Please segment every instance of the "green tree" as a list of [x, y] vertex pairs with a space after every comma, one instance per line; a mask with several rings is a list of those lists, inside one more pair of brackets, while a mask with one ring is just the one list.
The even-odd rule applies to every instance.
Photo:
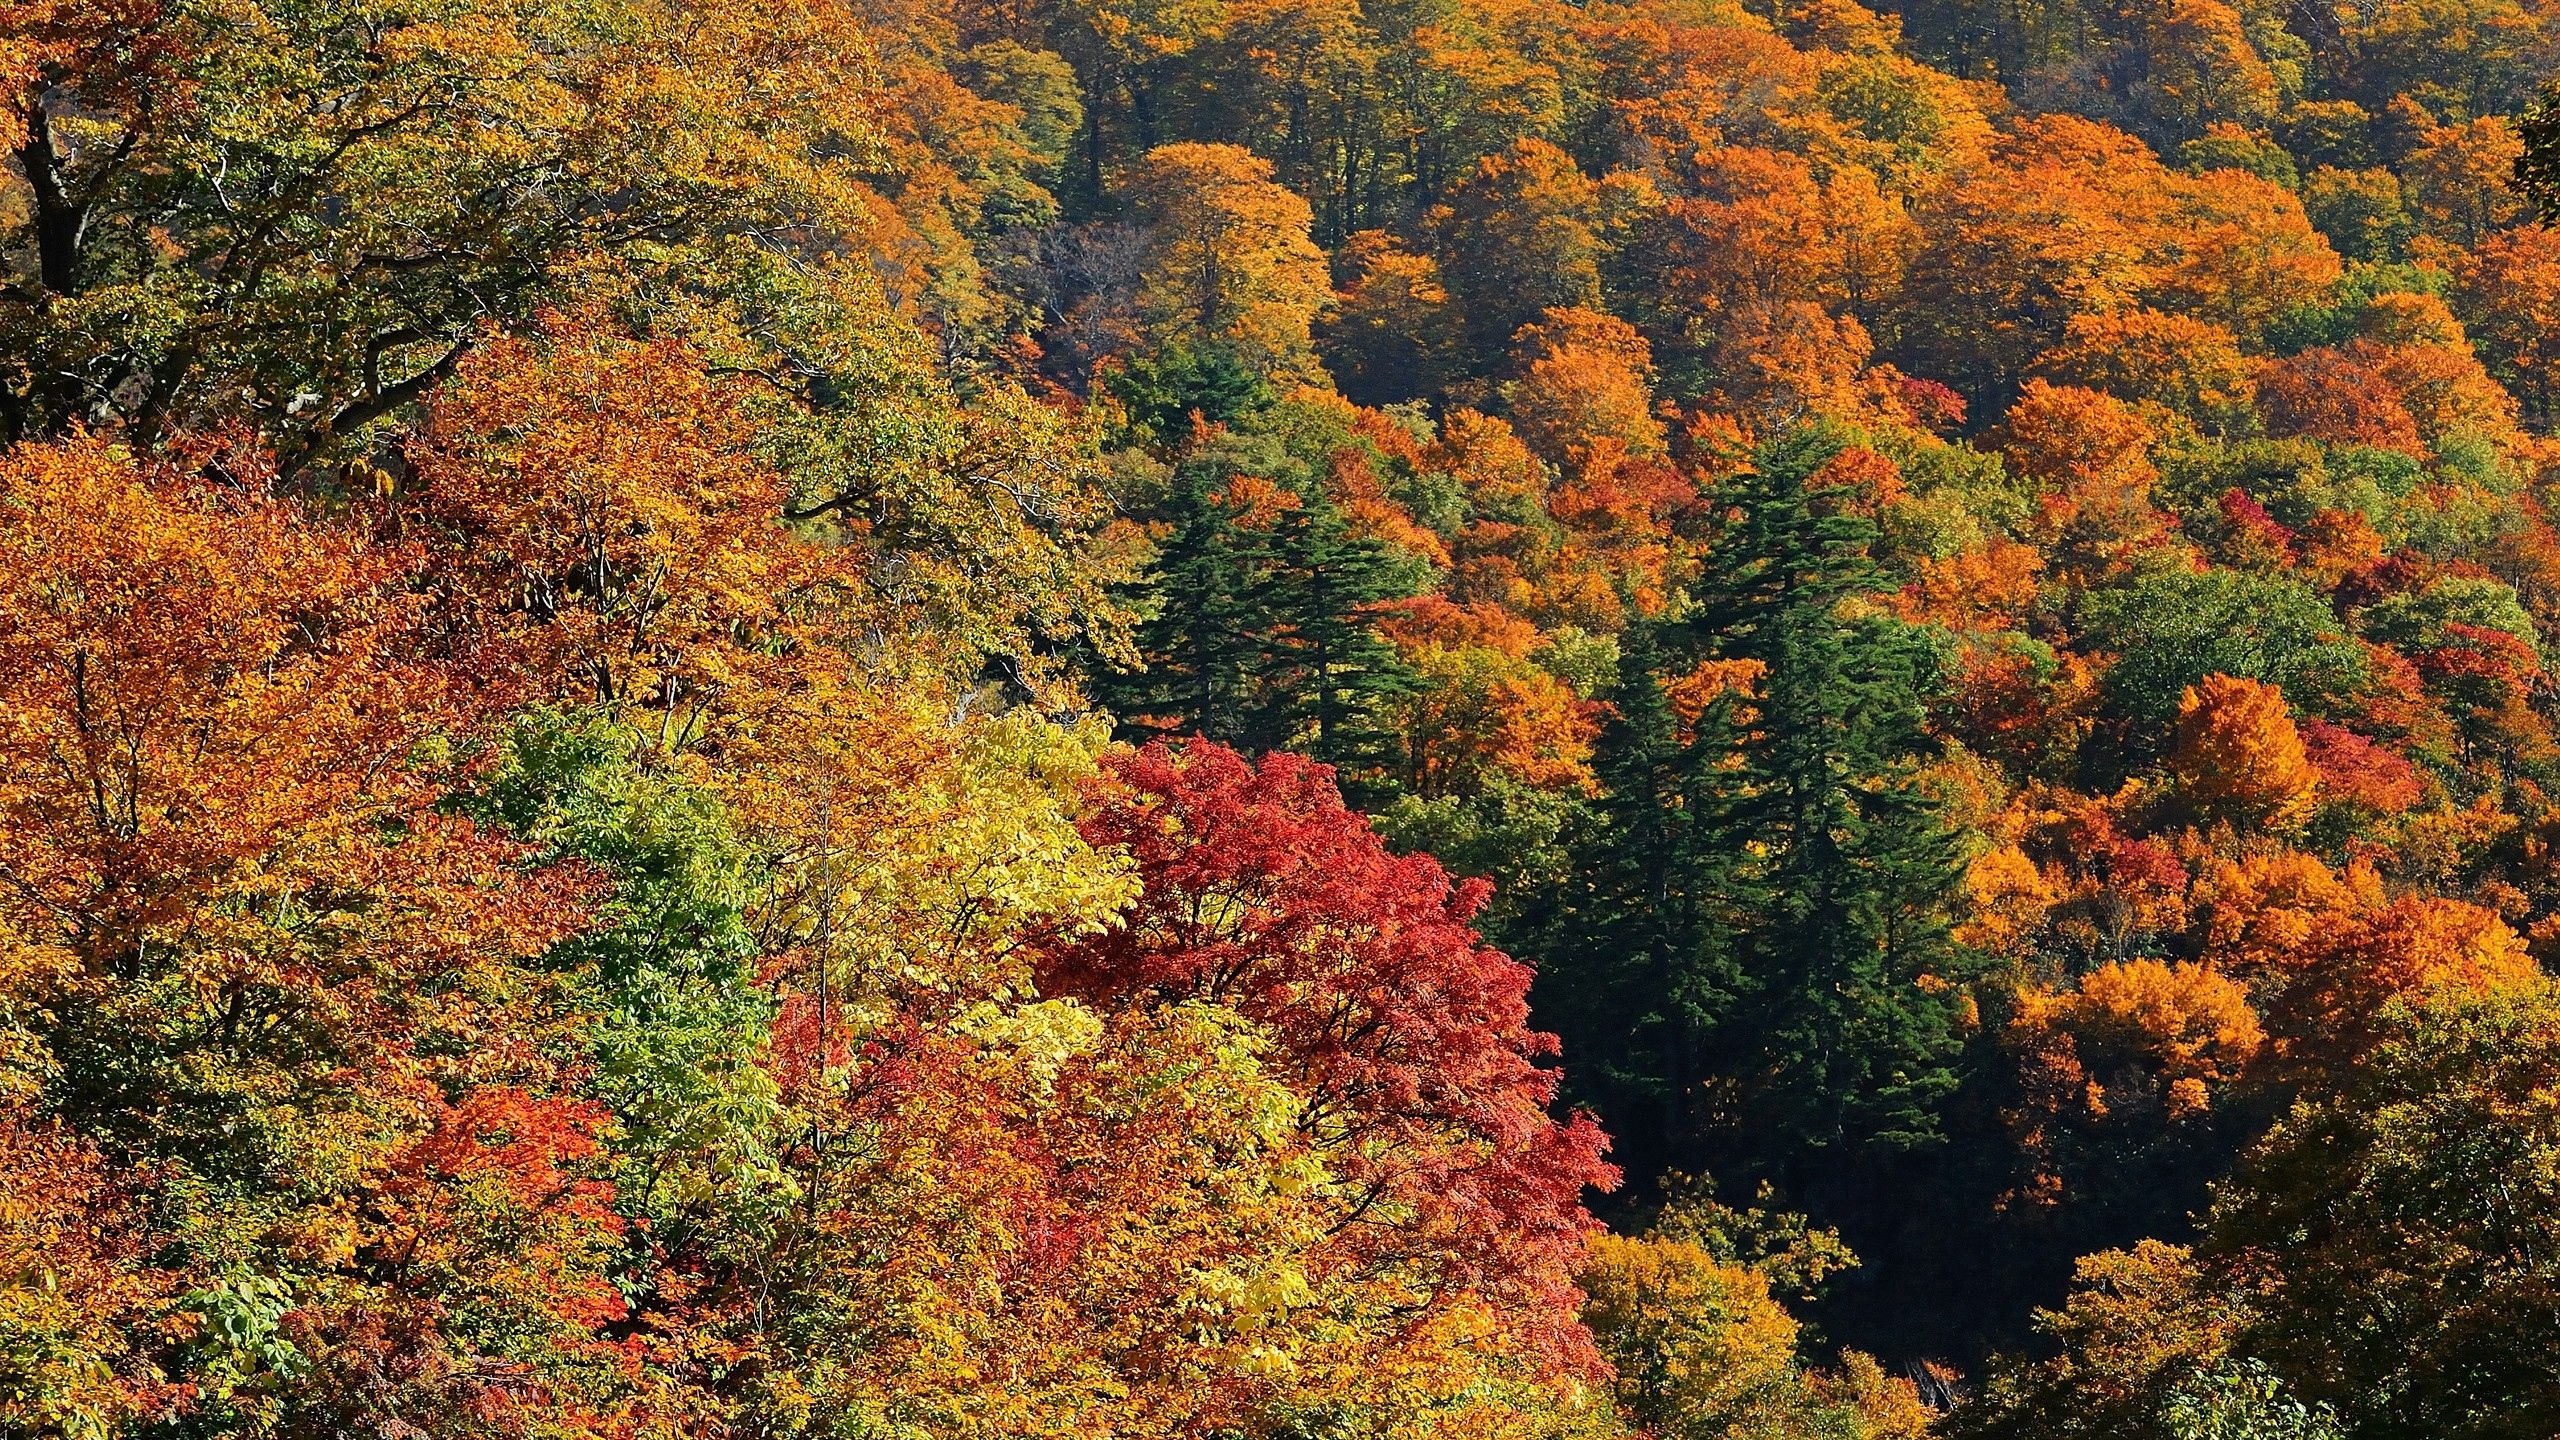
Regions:
[[[1720, 499], [1731, 519], [1710, 539], [1710, 560], [1677, 620], [1631, 639], [1602, 771], [1613, 792], [1604, 827], [1590, 839], [1589, 889], [1566, 903], [1549, 957], [1574, 1054], [1616, 1053], [1605, 1079], [1642, 1105], [1665, 1103], [1665, 1133], [1703, 1142], [1718, 1173], [1774, 1178], [1800, 1196], [1818, 1176], [1854, 1186], [1858, 1159], [1924, 1145], [1935, 1133], [1934, 1107], [1954, 1086], [1957, 1003], [1949, 984], [1963, 969], [1943, 907], [1957, 874], [1956, 838], [1914, 776], [1929, 748], [1923, 720], [1942, 665], [1932, 634], [1886, 615], [1869, 597], [1882, 586], [1872, 522], [1835, 504], [1818, 475], [1851, 437], [1824, 426], [1774, 440]], [[1635, 1014], [1634, 1040], [1606, 1036]], [[1622, 1009], [1638, 993], [1652, 1005]]]
[[[1718, 747], [1687, 741], [1665, 684], [1672, 676], [1671, 625], [1646, 621], [1623, 638], [1611, 717], [1595, 756], [1604, 794], [1577, 843], [1570, 875], [1524, 922], [1528, 949], [1549, 958], [1541, 973], [1538, 1012], [1566, 1036], [1576, 1060], [1569, 1081], [1606, 1114], [1634, 1173], [1659, 1169], [1695, 1137], [1707, 1039], [1744, 984], [1737, 940], [1759, 896], [1722, 833], [1702, 828], [1700, 783]], [[1729, 738], [1738, 697], [1727, 694], [1691, 725]]]
[[660, 1226], [700, 1224], [706, 1205], [768, 1205], [790, 1185], [772, 1146], [780, 1099], [764, 1055], [776, 1006], [759, 976], [760, 949], [744, 915], [762, 875], [713, 795], [655, 759], [639, 735], [598, 719], [549, 712], [528, 717], [508, 736], [500, 769], [464, 807], [542, 847], [546, 859], [591, 865], [612, 880], [612, 895], [598, 905], [594, 927], [552, 948], [544, 963], [569, 977], [587, 1025], [582, 1035], [597, 1097], [610, 1106], [621, 1128], [614, 1177], [621, 1207]]
[[47, 436], [80, 424], [155, 444], [174, 427], [245, 422], [271, 435], [287, 468], [367, 434], [447, 375], [493, 321], [519, 321], [561, 293], [561, 280], [601, 255], [682, 268], [706, 236], [747, 230], [808, 236], [820, 251], [862, 231], [857, 176], [882, 147], [871, 45], [850, 9], [822, 2], [789, 14], [727, 4], [598, 6], [525, 0], [234, 4], [177, 0], [167, 5], [70, 7], [68, 26], [12, 15], [8, 89], [0, 135], [16, 175], [0, 229], [12, 283], [0, 288], [0, 437]]
[[1414, 677], [1378, 629], [1381, 605], [1416, 593], [1419, 567], [1353, 527], [1311, 466], [1268, 426], [1219, 436], [1178, 465], [1158, 519], [1168, 528], [1151, 572], [1133, 599], [1147, 614], [1136, 639], [1143, 668], [1102, 675], [1100, 697], [1133, 728], [1153, 734], [1198, 733], [1251, 750], [1294, 749], [1339, 767], [1351, 789], [1381, 767], [1391, 737], [1374, 712], [1379, 702], [1410, 689]]
[[1769, 857], [1761, 881], [1772, 901], [1753, 943], [1742, 1029], [1766, 1074], [1755, 1130], [1813, 1150], [1871, 1141], [1896, 1146], [1920, 1142], [1934, 1129], [1929, 1109], [1955, 1082], [1946, 1066], [1954, 1037], [1954, 1001], [1919, 982], [1947, 978], [1957, 962], [1942, 910], [1957, 873], [1956, 839], [1912, 776], [1928, 752], [1924, 704], [1939, 682], [1942, 652], [1930, 634], [1879, 611], [1867, 599], [1885, 583], [1869, 551], [1877, 536], [1871, 521], [1830, 506], [1815, 476], [1847, 442], [1839, 432], [1812, 429], [1768, 446], [1732, 498], [1738, 519], [1716, 547], [1688, 623], [1711, 654], [1765, 665], [1765, 690], [1750, 729], [1736, 736], [1741, 765], [1702, 777], [1722, 782], [1703, 821], [1729, 838], [1728, 850]]
[[2538, 983], [2529, 988], [2426, 1003], [2398, 1016], [2394, 1034], [2335, 1091], [2301, 1103], [2219, 1191], [2205, 1249], [2238, 1264], [2259, 1256], [2271, 1263], [2272, 1283], [2254, 1302], [2244, 1344], [2308, 1397], [2335, 1406], [2357, 1440], [2480, 1437], [2520, 1440], [2560, 1429], [2560, 1381], [2547, 1338], [2560, 1330], [2560, 1180], [2560, 991]]
[[2118, 656], [2105, 678], [2103, 709], [2129, 754], [2154, 748], [2172, 735], [2181, 696], [2208, 675], [2221, 673], [2278, 684], [2297, 713], [2319, 716], [2335, 712], [2366, 683], [2367, 665], [2363, 653], [2323, 597], [2300, 581], [2221, 569], [2196, 572], [2182, 564], [2165, 563], [2125, 585], [2084, 595], [2075, 619], [2084, 648]]
[[2174, 1391], [2161, 1409], [2162, 1433], [2171, 1440], [2341, 1440], [2343, 1433], [2330, 1406], [2291, 1399], [2282, 1380], [2261, 1363], [2244, 1361], [2226, 1363], [2198, 1373]]

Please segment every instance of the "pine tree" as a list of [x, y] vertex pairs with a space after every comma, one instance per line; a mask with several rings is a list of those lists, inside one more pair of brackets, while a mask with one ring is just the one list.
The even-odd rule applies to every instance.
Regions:
[[[1540, 983], [1539, 1010], [1571, 1038], [1577, 1061], [1569, 1075], [1578, 1093], [1608, 1115], [1631, 1170], [1641, 1173], [1675, 1164], [1700, 1123], [1698, 1103], [1704, 1041], [1740, 983], [1728, 912], [1740, 892], [1733, 859], [1700, 844], [1694, 758], [1713, 749], [1686, 739], [1665, 684], [1672, 678], [1664, 624], [1647, 621], [1624, 635], [1610, 718], [1596, 756], [1605, 796], [1577, 844], [1572, 876], [1578, 894], [1528, 908], [1535, 940], [1523, 947], [1549, 957]], [[1730, 706], [1698, 720], [1710, 725], [1729, 725]]]
[[1942, 915], [1958, 864], [1954, 836], [1912, 779], [1927, 746], [1924, 705], [1938, 668], [1929, 634], [1880, 612], [1865, 599], [1884, 583], [1869, 554], [1873, 524], [1830, 507], [1815, 476], [1845, 441], [1824, 429], [1773, 441], [1723, 498], [1730, 519], [1676, 617], [1631, 632], [1600, 765], [1611, 795], [1584, 849], [1585, 889], [1541, 916], [1551, 977], [1543, 991], [1588, 1072], [1597, 1053], [1611, 1060], [1585, 1083], [1634, 1144], [1656, 1118], [1669, 1160], [1802, 1185], [1819, 1165], [1836, 1168], [1849, 1150], [1908, 1148], [1931, 1136], [1933, 1104], [1953, 1086], [1954, 1001], [1943, 985], [1962, 965]]
[[1281, 561], [1266, 588], [1274, 622], [1274, 706], [1286, 720], [1290, 746], [1341, 769], [1354, 794], [1363, 788], [1356, 779], [1382, 769], [1394, 745], [1390, 730], [1376, 721], [1382, 702], [1413, 690], [1417, 679], [1376, 627], [1381, 605], [1414, 594], [1413, 577], [1380, 540], [1354, 533], [1339, 508], [1312, 489], [1283, 523], [1279, 546]]
[[1957, 843], [1930, 800], [1910, 783], [1927, 746], [1925, 703], [1940, 666], [1931, 637], [1864, 602], [1884, 581], [1869, 554], [1873, 523], [1829, 508], [1815, 477], [1844, 443], [1839, 434], [1816, 428], [1769, 445], [1732, 497], [1735, 522], [1717, 547], [1688, 619], [1702, 652], [1766, 667], [1756, 719], [1736, 750], [1742, 763], [1698, 772], [1709, 786], [1702, 826], [1722, 833], [1722, 849], [1766, 853], [1752, 908], [1761, 916], [1749, 941], [1749, 998], [1723, 1028], [1741, 1073], [1763, 1076], [1747, 1106], [1761, 1143], [1809, 1151], [1870, 1142], [1903, 1147], [1929, 1136], [1931, 1104], [1951, 1088], [1952, 1005], [1941, 986], [1956, 958], [1941, 908], [1956, 879]]
[[1171, 528], [1141, 599], [1154, 605], [1136, 638], [1145, 669], [1101, 675], [1100, 697], [1129, 727], [1145, 733], [1198, 733], [1229, 743], [1264, 749], [1275, 742], [1259, 713], [1258, 684], [1262, 641], [1257, 629], [1263, 587], [1275, 558], [1269, 538], [1243, 525], [1222, 476], [1205, 466], [1186, 466], [1179, 472], [1165, 507]]
[[1247, 433], [1220, 436], [1179, 465], [1160, 517], [1170, 529], [1137, 599], [1148, 615], [1136, 639], [1145, 670], [1102, 676], [1100, 696], [1132, 729], [1151, 734], [1198, 733], [1254, 752], [1290, 748], [1340, 768], [1346, 788], [1358, 794], [1364, 777], [1381, 770], [1391, 737], [1375, 717], [1380, 703], [1411, 688], [1414, 676], [1377, 629], [1381, 604], [1415, 593], [1414, 569], [1376, 539], [1355, 532], [1310, 469], [1273, 436]]

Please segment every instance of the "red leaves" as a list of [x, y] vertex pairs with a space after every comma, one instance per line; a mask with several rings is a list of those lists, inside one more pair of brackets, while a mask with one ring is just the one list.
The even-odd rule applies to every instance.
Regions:
[[1043, 987], [1104, 1002], [1218, 1000], [1267, 1028], [1279, 1050], [1271, 1062], [1308, 1103], [1301, 1123], [1346, 1185], [1340, 1247], [1354, 1264], [1399, 1260], [1437, 1267], [1442, 1285], [1478, 1288], [1543, 1323], [1550, 1353], [1579, 1362], [1588, 1344], [1570, 1321], [1570, 1277], [1591, 1221], [1579, 1202], [1582, 1189], [1615, 1183], [1598, 1126], [1585, 1114], [1559, 1124], [1549, 1113], [1558, 1077], [1535, 1061], [1556, 1051], [1554, 1038], [1528, 1027], [1528, 967], [1480, 944], [1468, 921], [1488, 893], [1481, 881], [1454, 885], [1429, 856], [1393, 856], [1361, 817], [1344, 806], [1326, 768], [1284, 753], [1253, 765], [1225, 747], [1198, 741], [1178, 751], [1159, 743], [1111, 764], [1117, 784], [1085, 823], [1094, 844], [1126, 847], [1144, 879], [1144, 893], [1125, 924], [1095, 938], [1053, 938], [1040, 958]]
[[625, 1318], [628, 1306], [595, 1265], [601, 1249], [623, 1234], [624, 1221], [613, 1209], [613, 1187], [586, 1174], [601, 1151], [597, 1134], [610, 1120], [603, 1107], [583, 1100], [533, 1095], [514, 1087], [494, 1086], [473, 1091], [438, 1115], [433, 1128], [396, 1159], [383, 1201], [391, 1221], [377, 1241], [405, 1272], [451, 1267], [473, 1287], [526, 1296], [571, 1330], [582, 1332]]
[[2302, 740], [2312, 764], [2320, 771], [2323, 792], [2335, 799], [2348, 802], [2382, 815], [2397, 815], [2416, 805], [2424, 791], [2413, 766], [2404, 758], [2354, 731], [2317, 720], [2301, 725]]

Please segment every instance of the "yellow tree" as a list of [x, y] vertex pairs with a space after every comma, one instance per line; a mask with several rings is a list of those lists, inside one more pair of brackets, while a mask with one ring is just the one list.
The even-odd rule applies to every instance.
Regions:
[[2168, 5], [2138, 8], [2137, 44], [2149, 54], [2144, 98], [2153, 114], [2172, 135], [2191, 138], [2218, 121], [2261, 130], [2274, 119], [2280, 98], [2279, 78], [2250, 42], [2241, 13], [2221, 0], [2175, 0]]
[[1365, 404], [1383, 404], [1430, 396], [1448, 379], [1457, 344], [1458, 316], [1434, 260], [1405, 250], [1393, 236], [1381, 231], [1362, 231], [1349, 238], [1339, 257], [1345, 275], [1337, 305], [1320, 336], [1324, 358], [1348, 397]]
[[2211, 433], [2225, 433], [2250, 421], [2255, 392], [2252, 368], [2231, 330], [2211, 321], [2144, 308], [2076, 316], [2068, 322], [2062, 342], [2035, 358], [2033, 375], [2056, 383], [2102, 391], [2124, 400], [2157, 402]]
[[670, 736], [688, 735], [722, 691], [739, 682], [757, 646], [858, 552], [820, 552], [784, 530], [784, 479], [753, 454], [755, 433], [737, 403], [740, 387], [708, 379], [701, 359], [678, 342], [636, 343], [596, 314], [550, 318], [539, 337], [487, 339], [438, 398], [405, 456], [414, 470], [399, 503], [410, 529], [436, 547], [443, 582], [458, 599], [497, 608], [478, 622], [496, 637], [520, 641], [585, 704], [655, 711]]
[[2151, 501], [2159, 470], [2150, 457], [2158, 431], [2136, 408], [2105, 393], [2030, 379], [2009, 409], [1993, 438], [2014, 470], [2035, 480], [2044, 492], [2026, 533], [2031, 541], [2041, 542], [2054, 569], [2086, 578], [2107, 573], [2159, 537], [2166, 522]]
[[[2525, 153], [2523, 141], [2505, 118], [2493, 114], [2459, 124], [2439, 124], [2418, 111], [2414, 118], [2419, 142], [2402, 167], [2421, 227], [2427, 236], [2458, 246], [2474, 245], [2492, 233], [2530, 218], [2530, 205], [2514, 186], [2515, 166]], [[2394, 106], [2397, 113], [2413, 107], [2405, 97]]]
[[1549, 310], [1519, 332], [1515, 351], [1521, 374], [1504, 389], [1511, 421], [1530, 448], [1553, 465], [1581, 469], [1603, 452], [1637, 456], [1662, 454], [1667, 443], [1661, 423], [1651, 412], [1651, 349], [1631, 325], [1599, 311], [1565, 308]]
[[829, 0], [775, 7], [660, 3], [608, 7], [512, 0], [320, 7], [175, 1], [24, 16], [37, 51], [11, 74], [12, 162], [0, 242], [29, 282], [0, 295], [0, 335], [26, 360], [0, 387], [0, 430], [9, 438], [57, 433], [77, 419], [154, 442], [176, 428], [236, 419], [274, 434], [287, 466], [356, 443], [450, 372], [492, 318], [521, 319], [556, 289], [568, 266], [597, 252], [665, 262], [710, 234], [749, 228], [826, 247], [863, 248], [877, 197], [863, 177], [882, 147], [876, 57], [857, 8]]
[[1333, 296], [1324, 256], [1310, 237], [1312, 214], [1305, 200], [1272, 179], [1272, 165], [1237, 145], [1178, 143], [1153, 149], [1128, 181], [1129, 198], [1146, 229], [1147, 245], [1139, 282], [1141, 308], [1155, 342], [1228, 353], [1257, 375], [1294, 380], [1317, 376], [1311, 329]]

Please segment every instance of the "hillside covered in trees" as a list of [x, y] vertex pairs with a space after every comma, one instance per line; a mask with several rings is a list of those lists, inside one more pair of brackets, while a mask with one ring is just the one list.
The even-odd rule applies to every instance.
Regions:
[[2560, 441], [2560, 108], [2560, 7], [2547, 0], [1909, 0], [836, 0], [0, 0], [0, 1433], [67, 1440], [1065, 1440], [2550, 1440], [2560, 1412]]

